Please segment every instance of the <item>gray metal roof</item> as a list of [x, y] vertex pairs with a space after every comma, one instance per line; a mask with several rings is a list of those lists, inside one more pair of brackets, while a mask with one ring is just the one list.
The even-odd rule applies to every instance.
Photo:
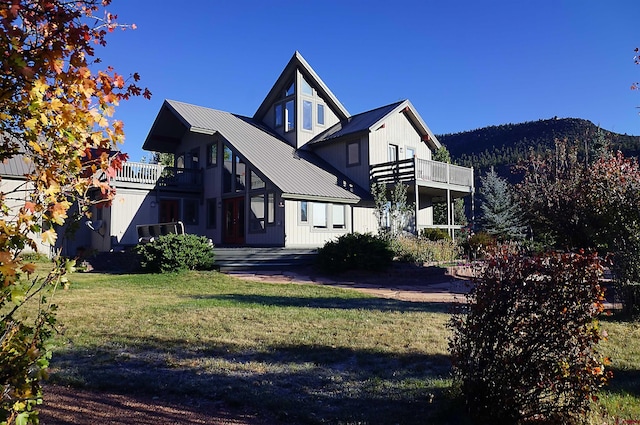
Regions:
[[[207, 134], [221, 134], [238, 153], [242, 157], [282, 191], [284, 197], [305, 199], [313, 198], [353, 203], [360, 201], [362, 197], [367, 197], [367, 192], [348, 180], [316, 155], [311, 152], [305, 152], [295, 149], [285, 141], [251, 119], [226, 112], [170, 100], [166, 100], [162, 108], [167, 108], [174, 113], [189, 131]], [[151, 133], [148, 139], [155, 137]], [[164, 134], [157, 134], [161, 139]]]
[[24, 178], [24, 176], [31, 173], [34, 169], [31, 163], [26, 162], [23, 155], [18, 154], [4, 161], [0, 161], [0, 176], [7, 177], [15, 177]]
[[364, 112], [350, 117], [346, 120], [340, 122], [318, 135], [311, 141], [308, 143], [317, 143], [341, 137], [346, 135], [358, 133], [364, 131], [369, 131], [370, 128], [390, 113], [401, 104], [404, 102], [400, 101], [395, 103], [377, 108], [370, 111]]
[[433, 150], [442, 147], [440, 143], [417, 112], [409, 100], [403, 100], [352, 116], [336, 124], [330, 128], [319, 134], [310, 141], [308, 145], [313, 146], [314, 144], [331, 141], [345, 136], [373, 130], [375, 126], [379, 125], [386, 117], [395, 112], [405, 112], [418, 130], [423, 135], [428, 136], [427, 142]]

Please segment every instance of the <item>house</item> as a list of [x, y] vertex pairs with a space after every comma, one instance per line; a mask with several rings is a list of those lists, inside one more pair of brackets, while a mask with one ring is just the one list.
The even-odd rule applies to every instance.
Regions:
[[450, 206], [454, 199], [473, 194], [473, 169], [432, 161], [432, 153], [441, 145], [409, 100], [399, 101], [352, 116], [301, 55], [296, 51], [252, 117], [171, 100], [164, 101], [143, 145], [144, 150], [174, 154], [174, 167], [166, 167], [157, 164], [127, 163], [112, 182], [118, 190], [110, 208], [95, 208], [84, 238], [94, 250], [107, 251], [138, 243], [138, 227], [145, 224], [182, 222], [185, 232], [207, 236], [217, 245], [238, 246], [317, 247], [347, 232], [377, 232], [379, 226], [370, 189], [374, 182], [407, 185], [409, 202], [414, 212], [408, 229], [414, 232], [427, 227], [443, 227], [451, 231], [457, 227], [451, 220], [445, 226], [433, 226], [433, 201], [446, 201]]

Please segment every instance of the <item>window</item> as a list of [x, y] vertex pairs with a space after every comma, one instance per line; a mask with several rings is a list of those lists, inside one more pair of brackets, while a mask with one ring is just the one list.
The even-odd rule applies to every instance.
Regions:
[[307, 223], [308, 221], [308, 202], [306, 201], [300, 201], [300, 222]]
[[295, 84], [296, 83], [292, 82], [291, 83], [288, 87], [285, 92], [285, 96], [290, 96], [294, 94], [295, 92]]
[[183, 212], [184, 210], [183, 219], [184, 223], [188, 225], [197, 225], [199, 220], [198, 219], [198, 200], [183, 200]]
[[345, 229], [345, 205], [332, 205], [332, 225], [334, 229]]
[[321, 203], [312, 203], [312, 219], [314, 228], [327, 228], [327, 204]]
[[406, 153], [405, 155], [406, 159], [413, 159], [415, 156], [415, 148], [410, 147], [406, 147]]
[[198, 169], [199, 167], [199, 158], [200, 152], [199, 148], [196, 148], [189, 153], [189, 161], [190, 159], [189, 168], [192, 169]]
[[275, 119], [275, 127], [281, 127], [283, 124], [283, 104], [279, 104], [275, 105], [275, 111], [274, 109]]
[[286, 124], [285, 131], [290, 131], [295, 129], [295, 118], [294, 101], [290, 100], [285, 103], [285, 118]]
[[217, 142], [208, 145], [207, 148], [207, 167], [216, 166], [217, 164]]
[[207, 229], [215, 229], [217, 226], [217, 202], [216, 198], [207, 199], [207, 212], [206, 210], [207, 218]]
[[399, 160], [398, 151], [398, 147], [397, 145], [389, 144], [388, 147], [388, 161], [391, 162], [395, 162]]
[[356, 142], [347, 143], [347, 166], [360, 165], [360, 144], [357, 140]]
[[235, 192], [241, 192], [245, 190], [246, 165], [238, 156], [234, 154], [235, 178]]
[[322, 104], [318, 104], [317, 107], [317, 124], [319, 125], [323, 125], [325, 124], [324, 109], [324, 105]]
[[303, 100], [303, 113], [302, 117], [303, 123], [303, 129], [308, 130], [312, 130], [312, 102], [307, 100]]
[[232, 191], [232, 178], [233, 168], [233, 153], [229, 147], [225, 144], [223, 152], [223, 161], [224, 165], [223, 176], [223, 192], [228, 193]]
[[260, 232], [265, 230], [265, 194], [259, 194], [257, 195], [252, 195], [250, 199], [251, 216], [250, 217], [250, 230], [253, 232]]
[[313, 94], [313, 90], [312, 88], [307, 81], [303, 78], [302, 81], [302, 94], [312, 96]]
[[185, 167], [185, 155], [186, 154], [182, 153], [177, 156], [176, 155], [175, 163], [175, 167], [184, 169]]
[[251, 170], [250, 175], [250, 188], [251, 190], [262, 189], [266, 187], [265, 182], [254, 172], [256, 171]]
[[268, 193], [267, 196], [267, 220], [268, 224], [274, 224], [275, 220], [275, 194], [273, 193]]

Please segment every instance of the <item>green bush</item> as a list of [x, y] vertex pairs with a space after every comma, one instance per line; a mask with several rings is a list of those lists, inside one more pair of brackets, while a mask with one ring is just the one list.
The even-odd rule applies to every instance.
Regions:
[[448, 233], [445, 229], [437, 228], [425, 228], [420, 231], [419, 236], [422, 239], [433, 241], [446, 240], [452, 240]]
[[431, 262], [449, 262], [454, 261], [460, 257], [460, 248], [458, 244], [450, 239], [443, 239], [434, 241], [426, 239], [411, 237], [401, 237], [390, 240], [390, 245], [398, 261], [420, 264]]
[[143, 271], [154, 273], [157, 272], [163, 273], [180, 271], [185, 270], [207, 270], [213, 268], [215, 257], [212, 244], [206, 237], [187, 234], [168, 234], [157, 238], [149, 243], [136, 246], [136, 252], [140, 257], [140, 264]]
[[394, 254], [385, 238], [367, 233], [363, 234], [359, 233], [351, 233], [340, 236], [334, 241], [327, 242], [323, 247], [318, 250], [318, 254], [316, 260], [317, 267], [322, 271], [329, 273], [337, 273], [354, 269], [379, 271], [385, 269], [392, 263]]
[[604, 292], [599, 283], [602, 267], [595, 255], [564, 254], [548, 254], [532, 257], [503, 255], [490, 261], [469, 297], [466, 314], [455, 314], [450, 322], [453, 332], [450, 343], [454, 375], [470, 410], [480, 422], [501, 424], [538, 423], [581, 423], [586, 420], [594, 394], [606, 381], [611, 372], [605, 372], [605, 366], [609, 361], [599, 354], [597, 347], [602, 335], [596, 318], [603, 308]]

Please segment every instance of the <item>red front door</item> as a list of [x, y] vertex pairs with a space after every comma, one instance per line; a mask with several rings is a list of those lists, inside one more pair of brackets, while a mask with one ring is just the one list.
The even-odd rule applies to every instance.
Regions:
[[224, 221], [223, 238], [223, 243], [228, 244], [244, 244], [245, 218], [245, 208], [244, 197], [237, 197], [223, 200]]

